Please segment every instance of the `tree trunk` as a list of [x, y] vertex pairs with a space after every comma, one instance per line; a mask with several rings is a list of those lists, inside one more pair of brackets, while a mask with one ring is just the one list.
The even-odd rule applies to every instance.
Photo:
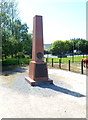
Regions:
[[11, 58], [13, 58], [13, 54], [12, 53]]
[[5, 54], [5, 59], [7, 59], [7, 56]]

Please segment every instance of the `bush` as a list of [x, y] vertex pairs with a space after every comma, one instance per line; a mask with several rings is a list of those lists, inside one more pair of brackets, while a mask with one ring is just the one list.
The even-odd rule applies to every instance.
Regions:
[[21, 58], [23, 59], [4, 59], [2, 62], [2, 66], [12, 65], [25, 64], [30, 64], [28, 63], [32, 60], [31, 59], [27, 59]]
[[20, 59], [20, 64], [30, 64], [28, 63], [32, 60], [30, 59]]
[[25, 55], [25, 58], [29, 59], [31, 57], [29, 55]]
[[19, 58], [25, 58], [25, 56], [23, 52], [19, 52], [17, 56]]
[[2, 61], [2, 66], [11, 65], [17, 65], [18, 64], [18, 60], [16, 59], [6, 59]]

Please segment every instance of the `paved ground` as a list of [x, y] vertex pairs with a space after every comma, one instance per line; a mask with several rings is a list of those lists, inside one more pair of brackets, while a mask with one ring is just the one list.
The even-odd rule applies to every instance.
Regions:
[[11, 72], [4, 72], [2, 76], [0, 76], [0, 118], [7, 118], [11, 117], [16, 118], [85, 118], [86, 116], [86, 76], [84, 75], [79, 74], [57, 69], [49, 69], [49, 77], [54, 80], [54, 84], [44, 83], [38, 84], [35, 86], [34, 87], [29, 85], [25, 80], [25, 76], [27, 76], [28, 68], [18, 68], [13, 71], [15, 72], [9, 71]]

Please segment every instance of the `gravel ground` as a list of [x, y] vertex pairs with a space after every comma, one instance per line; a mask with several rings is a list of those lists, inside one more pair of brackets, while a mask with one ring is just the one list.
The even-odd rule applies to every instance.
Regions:
[[49, 76], [49, 78], [53, 79], [54, 83], [55, 84], [43, 83], [39, 83], [34, 86], [30, 86], [25, 80], [25, 76], [27, 76], [28, 72], [28, 67], [24, 68], [18, 68], [13, 71], [5, 72], [4, 71], [2, 76], [0, 76], [0, 118], [86, 118], [86, 76], [84, 75], [79, 74], [67, 71], [56, 69], [50, 69], [48, 70]]

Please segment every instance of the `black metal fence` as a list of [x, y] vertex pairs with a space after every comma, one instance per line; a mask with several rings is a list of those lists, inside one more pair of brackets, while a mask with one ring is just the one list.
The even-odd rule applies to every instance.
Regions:
[[87, 70], [88, 71], [84, 66], [82, 61], [80, 62], [74, 62], [74, 63], [70, 60], [67, 61], [63, 63], [60, 58], [59, 60], [58, 58], [58, 62], [55, 62], [53, 57], [49, 63], [48, 57], [47, 59], [46, 57], [46, 61], [48, 64], [49, 68], [54, 68], [66, 70], [74, 72], [83, 74], [87, 75], [88, 74]]

